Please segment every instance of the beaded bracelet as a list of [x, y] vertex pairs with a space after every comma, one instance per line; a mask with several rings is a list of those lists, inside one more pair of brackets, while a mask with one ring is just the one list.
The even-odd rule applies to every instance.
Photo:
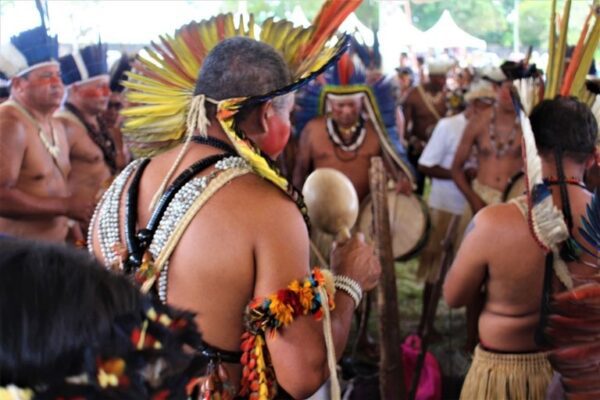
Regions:
[[334, 282], [335, 288], [343, 291], [349, 295], [353, 299], [355, 303], [355, 308], [359, 308], [358, 307], [362, 299], [363, 293], [362, 289], [359, 283], [352, 279], [346, 276], [342, 275], [335, 275]]

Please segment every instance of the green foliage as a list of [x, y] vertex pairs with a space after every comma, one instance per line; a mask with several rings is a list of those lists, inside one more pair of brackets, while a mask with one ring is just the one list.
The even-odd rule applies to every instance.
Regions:
[[489, 44], [495, 44], [508, 47], [512, 42], [512, 27], [507, 20], [507, 16], [513, 9], [513, 0], [471, 0], [449, 1], [435, 1], [411, 5], [413, 21], [416, 27], [422, 30], [427, 30], [438, 20], [445, 9], [449, 10], [455, 21], [461, 28], [470, 34], [485, 40]]

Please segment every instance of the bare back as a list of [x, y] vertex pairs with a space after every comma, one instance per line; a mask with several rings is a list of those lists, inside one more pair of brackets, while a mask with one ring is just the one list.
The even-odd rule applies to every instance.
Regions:
[[[545, 265], [545, 255], [533, 238], [525, 216], [514, 203], [508, 203], [489, 206], [480, 211], [476, 216], [471, 231], [466, 235], [445, 283], [445, 297], [451, 306], [465, 305], [483, 286], [485, 291], [485, 304], [479, 319], [479, 333], [481, 342], [484, 346], [493, 350], [511, 352], [534, 351], [538, 349], [534, 336], [539, 323]], [[590, 197], [579, 189], [569, 188], [573, 215], [582, 215]], [[580, 263], [569, 263], [571, 273], [591, 270]], [[580, 223], [577, 223], [573, 233], [577, 240], [581, 240], [577, 231]], [[554, 201], [560, 207], [559, 199], [555, 194]]]
[[298, 181], [303, 181], [311, 170], [319, 168], [332, 168], [342, 172], [351, 180], [357, 192], [360, 201], [362, 201], [370, 191], [368, 173], [371, 157], [381, 155], [381, 147], [375, 130], [371, 122], [366, 123], [366, 136], [362, 145], [354, 151], [345, 151], [334, 144], [327, 134], [326, 117], [320, 117], [308, 122], [301, 135], [298, 159], [296, 163], [297, 167], [294, 176], [294, 182], [298, 185]]
[[[14, 187], [26, 193], [41, 197], [67, 196], [69, 194], [66, 181], [70, 169], [68, 144], [62, 125], [53, 121], [47, 126], [42, 126], [44, 132], [40, 133], [38, 126], [21, 111], [8, 102], [0, 106], [0, 184], [9, 187]], [[63, 216], [24, 218], [17, 219], [0, 217], [0, 232], [12, 236], [55, 241], [64, 241], [68, 233], [67, 218]], [[59, 149], [56, 161], [46, 148], [40, 138], [40, 134], [44, 135], [50, 145], [57, 144]]]
[[[308, 274], [308, 234], [302, 218], [295, 204], [280, 190], [256, 175], [250, 173], [233, 180], [211, 197], [190, 223], [169, 260], [167, 302], [176, 307], [191, 310], [197, 314], [197, 321], [205, 341], [212, 346], [229, 351], [238, 351], [244, 329], [242, 316], [249, 301], [254, 297], [268, 295], [285, 286], [292, 280], [300, 278]], [[153, 159], [144, 172], [139, 189], [138, 216], [138, 229], [145, 227], [150, 217], [149, 205], [164, 176], [174, 161], [178, 148]], [[205, 146], [192, 145], [175, 175], [179, 174], [193, 162], [219, 152]], [[97, 244], [98, 230], [97, 224], [94, 228], [94, 252], [99, 255]], [[228, 365], [229, 372], [238, 377], [241, 371], [238, 366]], [[278, 337], [274, 342], [285, 344], [285, 335], [294, 335], [293, 330]], [[123, 219], [125, 206], [123, 197], [120, 206]], [[199, 175], [207, 175], [213, 169], [209, 169]]]
[[83, 195], [90, 198], [97, 199], [103, 188], [105, 188], [110, 179], [111, 175], [108, 165], [105, 163], [102, 151], [98, 146], [90, 137], [86, 127], [71, 114], [62, 110], [56, 114], [56, 118], [63, 124], [66, 133], [70, 148], [70, 157], [72, 169], [68, 179], [69, 188], [71, 192]]

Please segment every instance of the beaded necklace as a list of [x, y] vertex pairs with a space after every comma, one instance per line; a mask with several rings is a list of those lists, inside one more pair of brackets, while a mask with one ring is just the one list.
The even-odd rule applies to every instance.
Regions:
[[492, 112], [492, 117], [490, 121], [489, 130], [489, 135], [492, 149], [495, 153], [497, 158], [503, 157], [513, 145], [515, 141], [516, 137], [517, 128], [519, 124], [519, 118], [516, 114], [512, 129], [508, 136], [506, 141], [497, 141], [496, 122], [496, 111], [497, 107], [493, 107]]
[[[53, 126], [50, 121], [50, 135], [47, 135], [41, 125], [27, 109], [19, 103], [11, 99], [7, 104], [12, 105], [23, 113], [26, 117], [31, 122], [35, 125], [38, 130], [38, 135], [43, 145], [48, 152], [51, 156], [56, 164], [58, 165], [58, 160], [60, 153], [59, 140]], [[50, 143], [47, 137], [51, 137], [53, 142], [54, 143]]]
[[357, 150], [364, 142], [366, 135], [366, 131], [363, 118], [359, 116], [359, 119], [355, 125], [349, 129], [351, 133], [349, 140], [344, 140], [343, 137], [339, 134], [340, 128], [332, 118], [327, 118], [327, 130], [330, 140], [339, 148], [346, 152], [352, 152]]

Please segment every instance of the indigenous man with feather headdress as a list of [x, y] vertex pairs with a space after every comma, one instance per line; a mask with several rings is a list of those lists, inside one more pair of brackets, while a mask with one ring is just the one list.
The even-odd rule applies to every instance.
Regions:
[[[152, 158], [142, 157], [127, 166], [104, 195], [92, 221], [89, 249], [106, 264], [133, 276], [144, 291], [152, 291], [164, 302], [194, 311], [205, 342], [203, 350], [213, 360], [205, 381], [198, 381], [199, 398], [241, 398], [273, 399], [285, 389], [293, 398], [305, 398], [315, 391], [333, 369], [332, 382], [336, 381], [335, 364], [346, 343], [353, 311], [363, 292], [375, 286], [380, 268], [371, 248], [355, 238], [339, 246], [331, 261], [333, 271], [345, 277], [334, 277], [317, 268], [308, 276], [308, 237], [305, 221], [306, 209], [300, 195], [273, 166], [273, 160], [284, 148], [290, 133], [289, 115], [294, 103], [291, 92], [321, 73], [344, 52], [347, 42], [344, 38], [328, 43], [343, 19], [358, 6], [358, 1], [326, 1], [312, 29], [296, 28], [290, 22], [267, 20], [262, 25], [260, 41], [254, 39], [254, 19], [241, 18], [237, 27], [231, 13], [186, 25], [147, 49], [148, 57], [138, 57], [140, 65], [124, 85], [130, 89], [127, 99], [138, 106], [125, 109], [124, 132], [129, 135], [133, 150], [141, 155], [158, 154]], [[334, 390], [331, 397], [339, 399], [339, 391]], [[325, 326], [311, 317], [325, 320]]]
[[85, 220], [90, 217], [93, 206], [90, 198], [77, 194], [72, 196], [67, 184], [67, 178], [71, 170], [68, 145], [63, 127], [51, 117], [60, 104], [64, 92], [58, 61], [58, 43], [56, 38], [48, 35], [46, 25], [41, 26], [10, 38], [11, 42], [0, 49], [0, 72], [11, 79], [11, 97], [0, 106], [0, 234], [52, 241], [64, 241], [69, 231], [69, 219]]

